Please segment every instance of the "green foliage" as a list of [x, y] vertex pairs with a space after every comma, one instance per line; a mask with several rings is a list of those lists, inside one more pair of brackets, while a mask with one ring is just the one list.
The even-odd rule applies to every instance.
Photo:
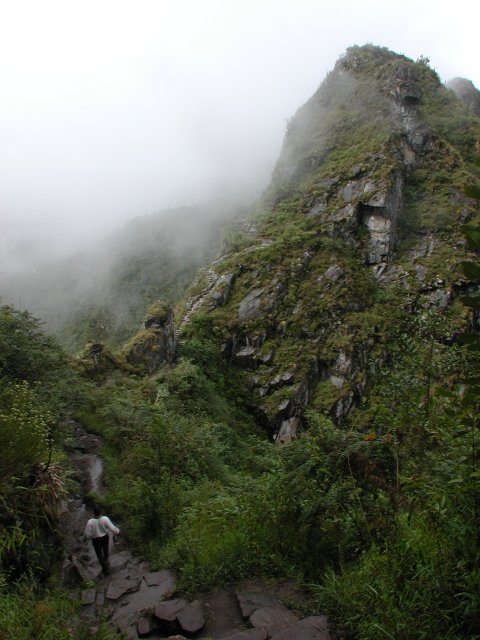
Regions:
[[50, 428], [52, 417], [26, 382], [15, 384], [11, 383], [1, 391], [0, 407], [0, 488], [6, 482], [18, 478], [22, 478], [32, 467], [35, 463], [47, 459]]
[[443, 533], [428, 523], [420, 516], [412, 518], [402, 516], [395, 519], [395, 535], [389, 543], [382, 547], [374, 544], [365, 555], [354, 564], [337, 573], [331, 569], [326, 572], [324, 581], [317, 594], [323, 610], [335, 616], [343, 630], [352, 633], [360, 640], [381, 640], [385, 638], [426, 639], [441, 637], [456, 639], [468, 637], [460, 631], [465, 620], [458, 610], [452, 587], [456, 572], [455, 561], [451, 548]]
[[16, 585], [14, 589], [7, 591], [5, 585], [0, 582], [0, 636], [4, 638], [14, 638], [16, 640], [70, 640], [75, 637], [80, 639], [80, 635], [75, 634], [72, 625], [72, 620], [76, 610], [76, 605], [67, 596], [46, 592], [42, 594], [34, 583], [23, 581]]

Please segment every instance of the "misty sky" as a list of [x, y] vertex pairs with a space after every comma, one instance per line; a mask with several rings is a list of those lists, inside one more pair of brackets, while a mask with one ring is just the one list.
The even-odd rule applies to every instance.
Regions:
[[443, 80], [460, 75], [471, 79], [479, 88], [478, 43], [480, 4], [473, 0], [335, 0], [331, 2], [307, 0], [0, 0], [0, 251], [4, 258], [35, 256], [36, 244], [51, 251], [53, 247], [68, 248], [122, 223], [125, 219], [170, 206], [195, 203], [214, 194], [225, 196], [259, 192], [266, 186], [281, 144], [287, 120], [309, 98], [347, 46], [371, 42], [415, 58], [426, 55]]

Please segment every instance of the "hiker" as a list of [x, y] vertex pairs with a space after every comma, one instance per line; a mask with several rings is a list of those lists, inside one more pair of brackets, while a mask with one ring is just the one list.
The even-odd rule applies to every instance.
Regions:
[[93, 510], [95, 516], [89, 519], [86, 525], [84, 536], [87, 539], [92, 539], [93, 546], [97, 557], [101, 565], [104, 575], [108, 574], [109, 537], [107, 529], [114, 534], [119, 534], [120, 530], [116, 527], [106, 515], [101, 515], [102, 511], [96, 504]]

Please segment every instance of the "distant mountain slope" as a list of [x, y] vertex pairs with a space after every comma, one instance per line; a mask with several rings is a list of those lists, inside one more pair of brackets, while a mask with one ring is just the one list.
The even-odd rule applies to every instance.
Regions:
[[0, 294], [4, 302], [25, 308], [43, 321], [48, 331], [57, 335], [68, 348], [76, 350], [88, 341], [103, 341], [117, 346], [138, 328], [148, 305], [159, 298], [171, 304], [180, 298], [191, 281], [197, 269], [218, 250], [224, 224], [237, 214], [240, 208], [213, 205], [201, 207], [183, 207], [136, 218], [104, 240], [94, 238], [89, 248], [68, 259], [54, 262], [0, 281]]

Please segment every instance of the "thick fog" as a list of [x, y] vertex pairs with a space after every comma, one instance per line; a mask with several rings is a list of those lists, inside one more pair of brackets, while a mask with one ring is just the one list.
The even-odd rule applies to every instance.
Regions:
[[315, 90], [347, 46], [372, 42], [412, 57], [427, 56], [444, 81], [454, 76], [466, 76], [480, 87], [477, 50], [479, 15], [478, 5], [467, 0], [456, 2], [453, 16], [451, 3], [441, 0], [414, 1], [340, 0], [328, 4], [318, 0], [124, 0], [14, 0], [0, 0], [0, 272], [32, 264], [90, 243], [130, 218], [169, 207], [197, 204], [215, 197], [251, 200], [266, 187], [281, 146], [287, 121]]

